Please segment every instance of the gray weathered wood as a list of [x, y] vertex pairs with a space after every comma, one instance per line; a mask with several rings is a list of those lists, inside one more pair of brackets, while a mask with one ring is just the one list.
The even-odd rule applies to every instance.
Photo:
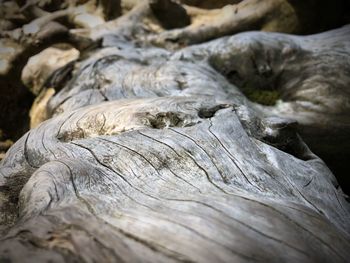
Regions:
[[[327, 161], [339, 160], [336, 165], [344, 181], [349, 183], [347, 169], [345, 164], [350, 157], [350, 74], [350, 25], [338, 29], [319, 34], [307, 36], [297, 36], [275, 33], [251, 32], [244, 33], [211, 42], [198, 46], [194, 46], [180, 51], [173, 56], [173, 60], [195, 61], [199, 59], [205, 60], [229, 79], [231, 83], [239, 87], [261, 103], [272, 103], [268, 106], [259, 104], [254, 105], [266, 115], [293, 119], [299, 122], [298, 130], [309, 146], [319, 155]], [[269, 101], [270, 93], [275, 94], [277, 101]]]
[[[342, 28], [315, 35], [305, 36], [296, 36], [274, 33], [248, 32], [202, 44], [188, 47], [174, 53], [154, 48], [140, 49], [132, 48], [129, 44], [119, 40], [111, 47], [106, 47], [96, 52], [87, 59], [76, 65], [77, 73], [71, 81], [48, 102], [48, 117], [88, 105], [108, 100], [139, 97], [205, 95], [214, 96], [218, 99], [248, 104], [268, 116], [278, 116], [295, 120], [299, 123], [299, 131], [314, 151], [323, 156], [350, 156], [350, 117], [349, 91], [350, 79], [349, 75], [350, 61], [350, 25]], [[241, 93], [240, 89], [244, 91], [248, 89], [250, 93], [257, 94], [259, 102], [270, 101], [264, 97], [264, 92], [276, 93], [277, 101], [268, 106], [249, 103]]]
[[[102, 36], [101, 49], [83, 51], [79, 59], [57, 70], [46, 81], [31, 113], [40, 112], [43, 122], [28, 132], [11, 147], [0, 164], [0, 262], [289, 262], [347, 262], [350, 257], [350, 207], [336, 179], [325, 163], [308, 148], [302, 138], [309, 140], [314, 136], [321, 148], [336, 143], [349, 144], [349, 117], [349, 27], [317, 35], [301, 37], [274, 33], [249, 32], [190, 47], [174, 52], [125, 40], [124, 33], [132, 34], [141, 26], [131, 23], [143, 19], [151, 10], [144, 1], [121, 18], [93, 29], [90, 35], [97, 38]], [[257, 92], [277, 92], [277, 104], [268, 106], [254, 102], [247, 90]], [[345, 147], [328, 147], [337, 150], [347, 151]], [[45, 108], [46, 112], [34, 111], [35, 107]]]
[[[51, 259], [55, 261], [144, 262], [184, 261], [189, 262], [296, 262], [346, 262], [349, 257], [349, 205], [334, 185], [334, 177], [321, 160], [311, 153], [298, 137], [286, 127], [288, 123], [279, 119], [261, 119], [245, 106], [222, 104], [199, 97], [166, 97], [155, 99], [121, 100], [99, 104], [63, 114], [30, 131], [9, 150], [1, 168], [2, 225], [10, 226], [1, 242], [1, 257], [35, 262]], [[289, 141], [289, 154], [274, 147]], [[19, 211], [15, 199], [19, 193]], [[18, 189], [11, 188], [15, 181]]]

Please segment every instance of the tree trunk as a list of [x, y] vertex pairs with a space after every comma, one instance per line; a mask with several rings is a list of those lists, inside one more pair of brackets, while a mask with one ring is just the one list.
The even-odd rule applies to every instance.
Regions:
[[[177, 11], [168, 16], [193, 18], [190, 12], [222, 12], [215, 9], [200, 11], [174, 1], [151, 1], [150, 5], [142, 1], [102, 1], [102, 7], [116, 3], [119, 12], [99, 12], [98, 2], [93, 2], [98, 8], [88, 13], [115, 16], [128, 5], [132, 9], [120, 17], [90, 29], [63, 31], [80, 51], [55, 66], [42, 58], [54, 50], [47, 50], [36, 57], [37, 64], [29, 63], [22, 75], [23, 60], [16, 70], [12, 60], [6, 57], [10, 70], [3, 74], [4, 82], [12, 80], [15, 71], [38, 96], [30, 111], [33, 127], [8, 150], [0, 165], [0, 262], [290, 262], [347, 262], [350, 257], [350, 206], [336, 178], [317, 154], [350, 156], [349, 86], [350, 82], [350, 26], [315, 35], [303, 36], [253, 31], [219, 38], [210, 42], [186, 47], [173, 51], [151, 45], [156, 34], [161, 41], [164, 34], [172, 34], [162, 20], [167, 18], [161, 10], [171, 13], [170, 5]], [[20, 51], [26, 50], [25, 60], [43, 48], [32, 50], [29, 43], [12, 56], [19, 60]], [[203, 1], [203, 8], [211, 8], [210, 1]], [[27, 72], [38, 72], [35, 80]], [[170, 28], [180, 26], [171, 22]], [[30, 10], [41, 7], [33, 4]], [[25, 88], [18, 78], [17, 84]], [[40, 12], [49, 12], [47, 7]]]

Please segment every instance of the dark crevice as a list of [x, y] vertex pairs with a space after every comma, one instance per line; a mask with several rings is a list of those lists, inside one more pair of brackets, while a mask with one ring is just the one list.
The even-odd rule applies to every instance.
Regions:
[[198, 112], [198, 116], [203, 119], [211, 118], [214, 117], [215, 113], [220, 110], [223, 109], [228, 108], [233, 106], [229, 104], [220, 104], [210, 108], [201, 108]]

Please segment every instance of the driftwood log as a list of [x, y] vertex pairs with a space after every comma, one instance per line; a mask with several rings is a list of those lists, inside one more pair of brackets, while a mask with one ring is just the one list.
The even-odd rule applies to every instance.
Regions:
[[197, 97], [165, 97], [153, 99], [119, 100], [102, 103], [62, 114], [40, 125], [26, 134], [9, 151], [1, 166], [2, 225], [7, 227], [0, 246], [2, 259], [37, 261], [52, 260], [56, 262], [70, 261], [131, 262], [181, 261], [192, 262], [331, 262], [346, 262], [349, 257], [349, 205], [336, 187], [335, 178], [322, 161], [311, 153], [293, 130], [291, 123], [279, 118], [261, 119], [243, 105], [221, 104], [207, 98]]
[[[269, 0], [264, 2], [255, 0], [208, 0], [204, 1], [188, 0], [179, 1], [167, 0], [94, 0], [72, 1], [39, 0], [0, 1], [0, 94], [2, 98], [0, 102], [0, 129], [8, 137], [18, 139], [29, 126], [28, 112], [34, 97], [25, 87], [21, 81], [21, 73], [29, 58], [47, 47], [57, 43], [69, 43], [81, 51], [91, 47], [100, 41], [108, 43], [113, 42], [115, 36], [130, 39], [136, 39], [142, 44], [149, 42], [155, 44], [171, 48], [177, 48], [187, 44], [199, 43], [212, 39], [244, 31], [261, 29], [267, 31], [274, 31], [292, 33], [312, 33], [336, 27], [350, 21], [349, 15], [347, 11], [349, 5], [346, 0], [326, 0], [322, 1], [310, 0]], [[22, 128], [14, 124], [19, 117], [23, 121]], [[168, 25], [170, 21], [176, 21], [175, 25]], [[10, 97], [8, 90], [12, 91]]]
[[[314, 35], [300, 36], [279, 33], [249, 32], [223, 37], [237, 31], [230, 30], [215, 36], [206, 36], [195, 41], [167, 40], [164, 35], [195, 29], [195, 15], [203, 16], [260, 1], [215, 1], [181, 1], [198, 7], [181, 4], [177, 1], [78, 1], [87, 11], [82, 15], [70, 17], [81, 8], [64, 2], [64, 20], [51, 19], [54, 12], [61, 12], [55, 1], [17, 1], [22, 7], [24, 24], [34, 16], [34, 23], [47, 19], [58, 29], [57, 39], [49, 37], [38, 46], [33, 44], [44, 31], [37, 27], [38, 33], [24, 38], [27, 45], [19, 45], [13, 34], [29, 27], [24, 25], [7, 33], [3, 43], [18, 46], [10, 56], [3, 51], [4, 68], [0, 80], [6, 84], [16, 75], [16, 86], [24, 88], [21, 78], [38, 96], [31, 110], [32, 128], [11, 147], [0, 164], [0, 262], [347, 262], [350, 257], [350, 206], [336, 178], [323, 161], [315, 154], [336, 156], [337, 162], [350, 156], [349, 86], [350, 82], [350, 26]], [[59, 69], [42, 59], [53, 50], [44, 50], [36, 59], [45, 70], [37, 68], [32, 62], [22, 71], [29, 58], [51, 44], [62, 42], [62, 35], [64, 40], [79, 50], [69, 50], [75, 54], [61, 60]], [[155, 42], [171, 49], [217, 37], [219, 39], [173, 51], [154, 46]], [[166, 23], [166, 11], [172, 17], [182, 17], [183, 24]], [[86, 17], [95, 16], [102, 22], [90, 27]], [[269, 1], [293, 5], [299, 1]], [[66, 26], [74, 24], [85, 28], [71, 30]], [[29, 72], [38, 72], [33, 80]], [[204, 25], [204, 33], [212, 30]], [[196, 31], [188, 35], [196, 38]], [[169, 6], [177, 10], [170, 13]], [[117, 8], [111, 12], [111, 4]]]
[[[147, 48], [141, 49], [134, 47], [128, 42], [114, 40], [113, 46], [105, 47], [90, 55], [88, 59], [76, 63], [76, 73], [71, 80], [66, 80], [67, 68], [72, 68], [71, 64], [58, 70], [48, 82], [49, 89], [45, 89], [34, 106], [33, 112], [38, 104], [47, 111], [40, 111], [40, 115], [32, 115], [33, 123], [39, 123], [49, 117], [95, 103], [126, 98], [164, 96], [179, 96], [204, 95], [227, 101], [234, 101], [241, 104], [245, 102], [265, 116], [278, 116], [299, 122], [298, 131], [313, 151], [327, 161], [329, 160], [338, 173], [342, 182], [349, 182], [345, 167], [346, 159], [350, 158], [350, 106], [349, 101], [350, 95], [348, 87], [350, 83], [349, 71], [350, 65], [350, 25], [339, 29], [319, 34], [307, 36], [296, 36], [275, 33], [249, 32], [182, 49], [176, 52], [170, 52], [156, 48]], [[69, 82], [59, 83], [55, 89], [55, 79], [63, 79]], [[59, 91], [53, 96], [53, 90]], [[45, 93], [53, 97], [48, 98]]]

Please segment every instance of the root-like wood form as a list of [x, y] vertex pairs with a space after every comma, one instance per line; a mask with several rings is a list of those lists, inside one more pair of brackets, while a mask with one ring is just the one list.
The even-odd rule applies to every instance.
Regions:
[[[172, 47], [201, 42], [246, 29], [271, 29], [285, 31], [298, 28], [301, 16], [296, 11], [297, 1], [238, 1], [220, 9], [202, 9], [172, 1], [83, 1], [78, 3], [95, 7], [88, 13], [104, 19], [100, 25], [71, 30], [66, 19], [76, 7], [67, 5], [62, 12], [53, 1], [33, 1], [21, 3], [24, 19], [35, 18], [33, 23], [4, 33], [1, 72], [1, 94], [8, 94], [8, 84], [23, 88], [7, 96], [9, 102], [26, 90], [20, 80], [21, 74], [28, 85], [33, 80], [22, 70], [30, 57], [53, 44], [67, 42], [81, 51], [78, 59], [68, 60], [48, 75], [38, 74], [44, 78], [32, 90], [39, 94], [31, 112], [36, 127], [27, 132], [7, 152], [0, 164], [0, 262], [264, 262], [347, 262], [350, 257], [350, 206], [335, 177], [325, 164], [313, 151], [346, 155], [349, 142], [350, 26], [316, 35], [300, 36], [279, 33], [247, 32], [172, 51], [150, 45], [151, 35], [158, 35], [159, 44], [169, 45], [166, 36], [180, 34], [173, 40]], [[168, 11], [170, 17], [190, 18], [190, 24], [165, 23]], [[105, 13], [113, 3], [120, 7], [116, 13]], [[10, 141], [0, 144], [0, 152], [11, 145]], [[210, 1], [203, 1], [201, 7], [210, 8]], [[163, 29], [181, 26], [174, 31]], [[286, 20], [281, 20], [281, 7]], [[304, 142], [304, 138], [311, 146], [311, 151]], [[171, 13], [169, 5], [178, 11]], [[284, 27], [286, 22], [296, 27]]]
[[63, 114], [30, 131], [11, 148], [1, 166], [1, 225], [7, 227], [0, 246], [1, 257], [15, 260], [29, 258], [34, 262], [49, 260], [57, 262], [76, 260], [147, 262], [167, 261], [206, 262], [248, 262], [252, 261], [285, 262], [318, 262], [322, 261], [345, 262], [349, 256], [349, 205], [335, 186], [335, 179], [322, 161], [312, 154], [292, 130], [292, 124], [276, 118], [261, 119], [244, 106], [222, 104], [200, 97], [166, 97], [107, 102]]

